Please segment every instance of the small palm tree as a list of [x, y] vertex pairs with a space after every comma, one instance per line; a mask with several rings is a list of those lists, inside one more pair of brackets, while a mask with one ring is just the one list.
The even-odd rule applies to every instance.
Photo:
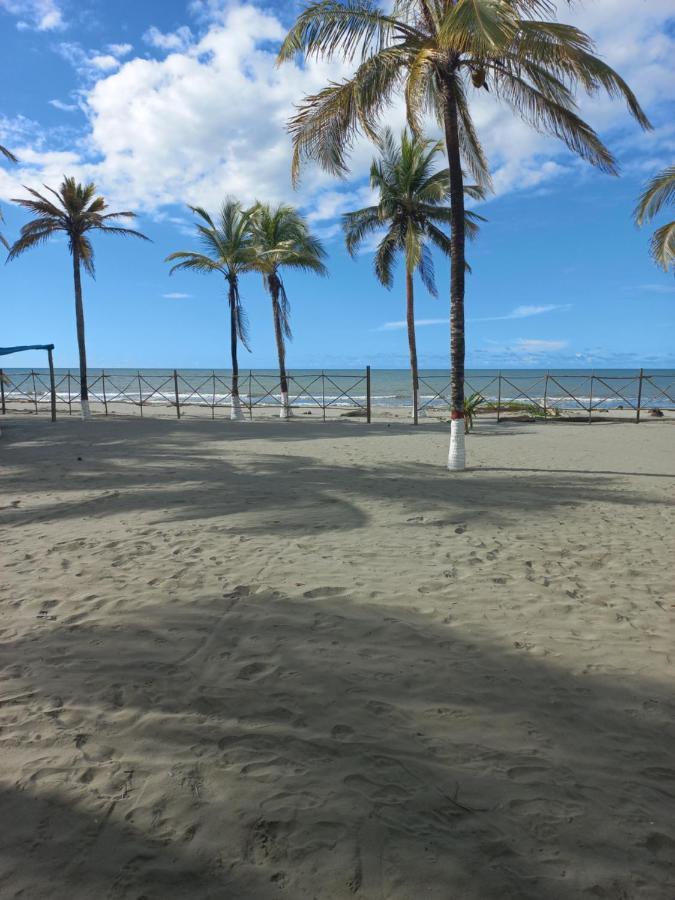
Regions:
[[[5, 146], [0, 145], [0, 155], [5, 157], [8, 160], [15, 163], [18, 162], [17, 158], [11, 151], [4, 147]], [[2, 233], [0, 233], [0, 242], [5, 248], [9, 250], [10, 246]], [[0, 209], [0, 223], [4, 221], [4, 218]]]
[[290, 306], [281, 274], [283, 269], [295, 269], [324, 275], [328, 272], [323, 261], [326, 255], [320, 241], [312, 235], [305, 219], [291, 206], [283, 204], [273, 208], [267, 204], [257, 203], [252, 210], [252, 225], [255, 259], [254, 267], [262, 274], [265, 286], [271, 298], [279, 368], [281, 403], [280, 417], [288, 418], [291, 413], [288, 396], [288, 382], [285, 359], [285, 340], [292, 338], [290, 323]]
[[574, 92], [577, 86], [591, 95], [602, 89], [612, 96], [624, 98], [631, 113], [644, 128], [651, 126], [626, 82], [595, 54], [592, 40], [578, 28], [553, 21], [553, 0], [393, 0], [390, 12], [384, 12], [377, 0], [319, 0], [304, 7], [279, 50], [280, 63], [300, 54], [306, 58], [356, 60], [354, 75], [305, 98], [289, 125], [294, 144], [293, 175], [296, 180], [303, 159], [314, 158], [327, 170], [342, 176], [347, 170], [347, 156], [357, 132], [376, 137], [381, 114], [403, 86], [408, 123], [415, 133], [421, 133], [424, 116], [433, 115], [443, 130], [448, 160], [451, 202], [451, 320], [452, 420], [448, 469], [464, 469], [464, 359], [465, 231], [463, 167], [482, 188], [491, 185], [488, 163], [471, 114], [471, 92], [487, 90], [537, 130], [560, 138], [569, 149], [605, 172], [616, 173], [615, 159], [591, 127], [578, 116]]
[[[343, 215], [343, 227], [348, 251], [353, 257], [366, 236], [384, 227], [386, 231], [378, 245], [374, 259], [375, 275], [387, 289], [393, 285], [393, 267], [397, 253], [404, 254], [406, 279], [406, 314], [413, 394], [413, 417], [417, 423], [419, 381], [415, 331], [413, 275], [417, 270], [424, 285], [433, 297], [437, 296], [433, 263], [429, 243], [446, 255], [450, 254], [450, 240], [441, 227], [450, 223], [448, 170], [435, 170], [435, 159], [443, 151], [441, 142], [428, 140], [403, 130], [400, 146], [396, 142], [390, 129], [385, 129], [379, 142], [380, 158], [372, 161], [369, 184], [380, 195], [377, 205]], [[478, 230], [477, 222], [483, 218], [468, 210], [465, 215], [466, 236], [474, 237]], [[477, 187], [465, 186], [465, 192], [481, 198], [484, 193]]]
[[231, 388], [231, 417], [234, 421], [243, 419], [239, 391], [238, 341], [249, 351], [246, 315], [242, 305], [239, 284], [239, 275], [252, 269], [253, 261], [251, 230], [251, 215], [249, 211], [244, 211], [238, 201], [228, 198], [222, 205], [216, 223], [202, 207], [191, 207], [192, 211], [202, 220], [197, 226], [204, 252], [174, 252], [167, 257], [167, 262], [177, 261], [170, 273], [179, 270], [192, 270], [203, 273], [218, 272], [223, 275], [228, 284], [228, 299], [230, 315], [230, 342], [232, 377]]
[[23, 226], [19, 238], [11, 248], [8, 259], [15, 259], [26, 251], [42, 244], [59, 233], [66, 233], [73, 264], [77, 336], [79, 355], [81, 410], [84, 418], [90, 416], [84, 319], [81, 279], [81, 266], [94, 278], [95, 273], [93, 248], [89, 235], [91, 231], [124, 236], [133, 236], [145, 240], [150, 240], [138, 231], [120, 226], [114, 222], [120, 218], [131, 219], [136, 217], [135, 213], [128, 211], [107, 213], [108, 206], [102, 196], [96, 196], [96, 186], [92, 183], [82, 185], [73, 178], [65, 177], [58, 191], [46, 187], [54, 199], [47, 198], [31, 188], [25, 188], [31, 195], [31, 199], [18, 198], [13, 201], [37, 216]]
[[[634, 212], [634, 218], [637, 225], [641, 226], [647, 221], [651, 221], [660, 211], [666, 205], [675, 203], [675, 165], [665, 169], [649, 181], [639, 199], [638, 204]], [[675, 264], [675, 221], [664, 224], [655, 231], [650, 242], [650, 253], [656, 264], [666, 271]]]

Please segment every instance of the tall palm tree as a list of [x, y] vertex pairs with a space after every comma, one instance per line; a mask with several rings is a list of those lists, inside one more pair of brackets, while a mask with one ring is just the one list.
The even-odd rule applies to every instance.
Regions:
[[[8, 160], [15, 163], [18, 162], [17, 157], [9, 150], [5, 146], [0, 145], [0, 156], [4, 156]], [[5, 248], [9, 250], [10, 246], [2, 233], [0, 233], [0, 242]], [[4, 221], [4, 218], [0, 209], [0, 223]]]
[[403, 86], [408, 121], [413, 131], [420, 134], [423, 117], [431, 112], [443, 130], [448, 158], [451, 202], [451, 312], [452, 424], [448, 468], [461, 470], [465, 466], [463, 418], [465, 337], [464, 332], [465, 225], [463, 164], [479, 186], [490, 187], [488, 164], [471, 116], [471, 91], [488, 90], [536, 129], [559, 138], [574, 152], [606, 172], [616, 173], [615, 159], [590, 126], [577, 115], [573, 90], [578, 86], [591, 94], [601, 89], [624, 98], [631, 113], [644, 128], [651, 126], [632, 92], [620, 76], [594, 54], [592, 40], [577, 28], [553, 21], [553, 0], [394, 0], [392, 14], [385, 14], [376, 0], [323, 0], [307, 5], [288, 34], [279, 52], [279, 61], [289, 60], [299, 53], [308, 58], [340, 57], [356, 63], [356, 74], [304, 99], [289, 126], [294, 141], [293, 176], [297, 179], [301, 162], [310, 157], [335, 174], [347, 172], [347, 154], [358, 131], [372, 137], [377, 133], [379, 117], [399, 88]]
[[238, 341], [249, 351], [246, 315], [242, 305], [238, 279], [243, 272], [251, 271], [254, 262], [251, 234], [251, 213], [243, 210], [238, 201], [229, 198], [222, 204], [216, 224], [202, 207], [191, 207], [192, 211], [202, 220], [197, 226], [204, 252], [176, 252], [169, 255], [166, 261], [178, 261], [171, 269], [171, 273], [177, 270], [192, 270], [203, 273], [218, 272], [223, 275], [228, 284], [228, 299], [230, 315], [230, 345], [232, 374], [231, 391], [231, 419], [240, 420], [245, 417], [241, 407], [239, 389]]
[[[669, 166], [649, 181], [640, 197], [634, 213], [635, 223], [640, 226], [654, 218], [664, 206], [675, 203], [675, 166]], [[675, 221], [664, 224], [655, 231], [650, 242], [650, 253], [656, 264], [668, 271], [668, 267], [675, 266]]]
[[136, 214], [130, 211], [106, 212], [108, 206], [102, 196], [96, 196], [96, 188], [93, 183], [79, 184], [71, 177], [65, 177], [58, 191], [45, 186], [54, 199], [46, 197], [34, 190], [24, 186], [31, 195], [31, 199], [17, 198], [12, 201], [35, 214], [35, 218], [22, 227], [19, 239], [12, 245], [8, 259], [15, 259], [26, 251], [42, 244], [59, 233], [67, 235], [73, 266], [77, 336], [79, 356], [81, 411], [84, 418], [90, 417], [83, 304], [81, 280], [81, 266], [90, 276], [95, 277], [94, 252], [89, 235], [92, 231], [116, 235], [137, 237], [144, 240], [150, 240], [140, 232], [115, 224], [115, 220], [136, 218]]
[[323, 261], [326, 255], [321, 243], [310, 231], [307, 222], [292, 206], [283, 204], [273, 207], [267, 204], [257, 203], [252, 210], [252, 226], [256, 269], [262, 274], [264, 283], [271, 299], [279, 368], [281, 403], [280, 418], [288, 418], [291, 414], [288, 395], [288, 382], [285, 358], [285, 339], [293, 339], [290, 324], [290, 306], [282, 277], [282, 269], [295, 269], [324, 275], [328, 272]]
[[[407, 129], [403, 131], [400, 144], [396, 143], [391, 130], [386, 128], [379, 143], [381, 157], [372, 161], [369, 184], [380, 195], [377, 205], [345, 214], [342, 221], [348, 251], [353, 257], [367, 235], [386, 228], [375, 253], [374, 264], [376, 277], [385, 286], [391, 289], [393, 282], [393, 267], [397, 253], [402, 253], [405, 259], [406, 291], [406, 314], [413, 396], [413, 417], [417, 424], [419, 385], [414, 312], [414, 272], [418, 272], [425, 287], [435, 297], [437, 293], [430, 244], [448, 256], [450, 252], [450, 239], [440, 226], [450, 223], [451, 213], [447, 204], [449, 199], [449, 178], [447, 169], [435, 170], [435, 159], [442, 151], [442, 143], [410, 134]], [[474, 237], [483, 218], [469, 210], [465, 212], [465, 229], [468, 237]], [[483, 196], [481, 188], [466, 185], [464, 191], [479, 199]]]

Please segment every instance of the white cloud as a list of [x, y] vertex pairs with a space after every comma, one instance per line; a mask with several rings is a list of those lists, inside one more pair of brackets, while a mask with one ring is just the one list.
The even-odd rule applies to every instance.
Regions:
[[20, 17], [17, 27], [21, 30], [28, 30], [47, 31], [64, 29], [65, 25], [62, 12], [56, 0], [0, 0], [0, 9], [12, 15]]
[[187, 299], [192, 297], [193, 295], [187, 293], [175, 292], [170, 292], [162, 295], [164, 299]]
[[[415, 321], [415, 326], [420, 327], [442, 325], [449, 325], [449, 318], [428, 319], [419, 319]], [[401, 330], [407, 328], [407, 322], [404, 320], [399, 320], [397, 321], [387, 322], [378, 327], [376, 330], [380, 331]]]
[[133, 45], [129, 43], [113, 43], [107, 45], [104, 49], [115, 57], [122, 58], [129, 55], [133, 49]]
[[65, 112], [72, 112], [77, 111], [79, 107], [75, 104], [69, 104], [57, 99], [48, 100], [48, 104], [59, 110]]
[[509, 313], [502, 316], [498, 316], [475, 318], [470, 321], [475, 322], [498, 321], [527, 318], [555, 311], [567, 311], [571, 308], [571, 304], [548, 304], [546, 305], [522, 305], [515, 308]]
[[[357, 142], [351, 159], [353, 180], [340, 189], [333, 178], [309, 166], [298, 194], [290, 186], [290, 139], [284, 126], [300, 98], [351, 72], [353, 66], [313, 61], [301, 66], [290, 64], [275, 68], [275, 47], [287, 30], [278, 15], [243, 1], [201, 0], [190, 7], [201, 23], [198, 37], [185, 24], [167, 34], [154, 27], [145, 34], [152, 47], [167, 53], [164, 59], [133, 58], [127, 45], [109, 45], [102, 51], [86, 51], [76, 44], [60, 45], [83, 79], [82, 107], [88, 118], [88, 130], [71, 164], [71, 174], [94, 179], [113, 202], [156, 213], [169, 204], [198, 203], [212, 207], [230, 192], [248, 203], [260, 196], [275, 202], [284, 199], [304, 206], [325, 237], [339, 232], [334, 219], [352, 203], [368, 203], [365, 181], [373, 149], [365, 140]], [[561, 8], [561, 18], [585, 28], [598, 39], [599, 51], [617, 66], [655, 117], [675, 91], [675, 39], [664, 26], [672, 9], [672, 0], [649, 0], [636, 16], [634, 0], [596, 0], [590, 5]], [[476, 122], [492, 163], [497, 191], [532, 190], [588, 170], [555, 141], [533, 132], [483, 90], [471, 96]], [[621, 105], [599, 96], [582, 102], [582, 110], [618, 150], [652, 168], [665, 154], [666, 141], [675, 142], [675, 132], [663, 123], [656, 134], [641, 136]], [[53, 161], [33, 143], [33, 162], [28, 172], [15, 169], [14, 183], [46, 180]], [[37, 9], [37, 1], [0, 0], [0, 6], [9, 9]], [[400, 102], [387, 113], [387, 122], [396, 130], [404, 123]]]
[[549, 352], [562, 350], [568, 346], [568, 342], [563, 340], [520, 339], [515, 344], [515, 349], [529, 353]]
[[660, 294], [665, 294], [667, 295], [675, 293], [675, 286], [666, 284], [653, 283], [649, 284], [644, 284], [637, 286], [639, 291]]
[[118, 68], [121, 62], [112, 54], [97, 54], [89, 57], [89, 61], [90, 65], [99, 70], [106, 72], [114, 70]]
[[187, 26], [181, 26], [173, 32], [165, 33], [161, 32], [156, 26], [152, 26], [143, 34], [143, 40], [154, 48], [166, 51], [183, 51], [189, 46], [193, 39], [193, 35], [191, 29]]

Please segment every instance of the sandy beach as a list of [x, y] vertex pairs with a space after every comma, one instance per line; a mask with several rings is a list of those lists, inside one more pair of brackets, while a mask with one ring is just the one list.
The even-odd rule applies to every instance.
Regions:
[[406, 422], [173, 420], [156, 418], [60, 419], [13, 414], [3, 417], [0, 445], [0, 534], [2, 561], [0, 640], [0, 897], [51, 900], [203, 898], [317, 900], [531, 900], [670, 900], [675, 894], [675, 759], [673, 529], [675, 521], [675, 421], [528, 424], [485, 417], [467, 441], [470, 471], [446, 473], [448, 426], [431, 420], [416, 430]]

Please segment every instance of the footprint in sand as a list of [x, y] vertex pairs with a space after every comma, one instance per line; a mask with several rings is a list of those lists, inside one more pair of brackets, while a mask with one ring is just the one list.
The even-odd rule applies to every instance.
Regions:
[[354, 734], [354, 730], [350, 726], [342, 724], [337, 724], [332, 728], [331, 732], [331, 736], [335, 739], [340, 740], [344, 740], [350, 737]]
[[264, 663], [255, 662], [243, 666], [239, 671], [236, 677], [241, 680], [254, 680], [260, 678], [268, 671], [268, 667]]

